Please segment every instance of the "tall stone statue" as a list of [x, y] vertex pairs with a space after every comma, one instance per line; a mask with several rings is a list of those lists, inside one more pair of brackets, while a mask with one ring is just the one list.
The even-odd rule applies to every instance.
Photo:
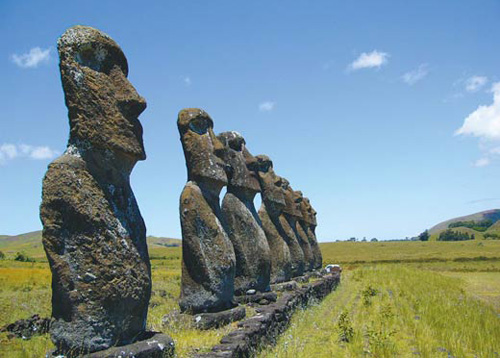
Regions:
[[[293, 191], [290, 192], [289, 187], [289, 183], [285, 178], [279, 177], [277, 184], [281, 186], [285, 201], [285, 205], [282, 212], [279, 216], [279, 223], [280, 233], [287, 243], [290, 252], [292, 271], [292, 277], [302, 276], [306, 269], [306, 266], [304, 257], [304, 253], [298, 239], [294, 227], [291, 226], [289, 219], [290, 213], [296, 214], [296, 210], [297, 210], [295, 202], [293, 198]], [[293, 222], [293, 223], [295, 227], [295, 222]]]
[[283, 216], [291, 229], [303, 255], [302, 259], [303, 267], [303, 272], [309, 271], [311, 267], [312, 257], [312, 253], [307, 239], [305, 239], [301, 228], [298, 228], [298, 220], [301, 219], [300, 205], [298, 202], [298, 197], [286, 179], [282, 177], [282, 186], [284, 193], [286, 205], [283, 211]]
[[310, 271], [314, 269], [314, 255], [307, 234], [304, 230], [300, 222], [303, 220], [301, 209], [301, 205], [303, 198], [302, 192], [298, 191], [293, 191], [293, 197], [296, 205], [296, 209], [294, 214], [287, 217], [290, 223], [295, 229], [296, 234], [300, 245], [304, 253], [304, 256], [306, 271]]
[[108, 35], [90, 27], [76, 26], [67, 30], [58, 41], [61, 77], [69, 119], [70, 129], [69, 141], [65, 153], [50, 164], [44, 179], [40, 215], [43, 226], [43, 243], [52, 273], [52, 316], [51, 335], [56, 346], [62, 351], [74, 350], [85, 353], [102, 350], [112, 346], [131, 343], [145, 330], [148, 305], [151, 293], [151, 272], [146, 240], [146, 229], [129, 182], [129, 176], [137, 161], [145, 159], [141, 124], [138, 118], [146, 107], [146, 103], [127, 79], [128, 69], [127, 59], [120, 48]]
[[222, 213], [226, 222], [228, 235], [233, 245], [236, 258], [235, 287], [235, 294], [240, 295], [251, 289], [263, 292], [270, 290], [271, 259], [269, 246], [253, 202], [255, 195], [260, 191], [260, 187], [256, 172], [257, 161], [247, 149], [244, 138], [238, 132], [223, 132], [218, 137], [225, 146], [225, 161], [230, 169], [228, 188], [222, 203]]
[[277, 283], [287, 281], [292, 278], [292, 266], [290, 250], [282, 233], [283, 229], [280, 224], [279, 219], [285, 205], [285, 201], [283, 191], [281, 187], [281, 179], [275, 173], [273, 169], [273, 164], [270, 158], [264, 155], [256, 156], [258, 164], [257, 171], [261, 189], [262, 201], [258, 214], [270, 248], [271, 254], [271, 283]]
[[233, 307], [235, 264], [235, 256], [232, 244], [226, 233], [219, 203], [219, 195], [222, 188], [227, 185], [227, 178], [224, 163], [220, 157], [224, 154], [224, 146], [213, 133], [213, 121], [207, 113], [200, 109], [191, 108], [180, 111], [177, 123], [185, 156], [188, 175], [188, 181], [182, 192], [180, 200], [180, 213], [182, 233], [182, 247], [183, 255], [180, 306], [181, 310], [193, 313], [222, 311]]
[[322, 254], [316, 237], [315, 230], [317, 224], [316, 219], [316, 211], [312, 207], [308, 198], [304, 196], [301, 205], [301, 211], [303, 219], [300, 223], [309, 240], [314, 259], [314, 267], [312, 268], [318, 269], [322, 267]]

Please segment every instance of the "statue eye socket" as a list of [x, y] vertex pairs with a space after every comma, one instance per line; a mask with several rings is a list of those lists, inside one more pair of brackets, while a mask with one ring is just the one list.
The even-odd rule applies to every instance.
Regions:
[[200, 118], [196, 118], [189, 123], [189, 128], [196, 133], [200, 135], [207, 133], [209, 127], [209, 123], [206, 119]]
[[127, 77], [128, 73], [128, 66], [127, 61], [120, 49], [118, 48], [106, 46], [94, 43], [87, 43], [79, 46], [74, 55], [74, 60], [79, 64], [98, 72], [109, 74], [114, 67], [118, 66]]
[[104, 58], [101, 57], [91, 45], [87, 45], [87, 46], [80, 48], [78, 52], [75, 53], [75, 61], [81, 65], [88, 67], [94, 70], [99, 72], [103, 71], [103, 62]]
[[[270, 163], [268, 162], [263, 162], [265, 163], [261, 163], [260, 167], [260, 171], [267, 173], [269, 171], [270, 167]], [[277, 184], [277, 183], [278, 182], [274, 183]]]
[[244, 141], [240, 138], [235, 138], [229, 141], [229, 147], [234, 150], [237, 151], [242, 151]]

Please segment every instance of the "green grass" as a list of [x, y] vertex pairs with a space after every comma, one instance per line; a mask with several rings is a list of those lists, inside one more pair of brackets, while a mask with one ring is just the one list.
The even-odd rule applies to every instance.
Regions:
[[345, 274], [338, 289], [320, 304], [312, 309], [300, 312], [293, 317], [291, 326], [279, 340], [275, 348], [261, 353], [260, 357], [402, 357], [417, 355], [423, 357], [493, 357], [500, 352], [500, 320], [493, 308], [465, 293], [462, 280], [398, 264], [386, 265], [378, 265], [361, 267]]
[[431, 242], [411, 241], [389, 242], [346, 242], [326, 243], [320, 244], [325, 263], [357, 264], [368, 263], [400, 263], [421, 262], [439, 262], [469, 260], [500, 259], [500, 241], [491, 240], [475, 241], [457, 242]]
[[[342, 285], [319, 305], [294, 316], [292, 327], [283, 335], [275, 349], [263, 354], [264, 357], [326, 356], [355, 357], [367, 355], [375, 357], [410, 356], [417, 352], [424, 357], [446, 357], [449, 351], [456, 357], [468, 356], [489, 357], [488, 346], [498, 350], [498, 340], [493, 333], [500, 331], [498, 314], [500, 305], [500, 241], [475, 241], [471, 242], [394, 242], [360, 243], [345, 242], [321, 244], [325, 263], [340, 263], [344, 268]], [[164, 315], [177, 309], [177, 300], [180, 290], [180, 271], [181, 249], [177, 247], [169, 248], [159, 245], [152, 245], [149, 250], [152, 261], [153, 289], [148, 318], [148, 328], [165, 332], [174, 337], [178, 357], [188, 357], [198, 351], [206, 351], [219, 342], [221, 337], [232, 329], [234, 325], [210, 331], [193, 330], [184, 320], [173, 320], [165, 326], [161, 322]], [[50, 271], [46, 262], [24, 263], [11, 260], [0, 260], [0, 326], [37, 313], [43, 316], [50, 316]], [[29, 340], [7, 339], [6, 334], [0, 334], [0, 357], [42, 357], [52, 346], [48, 334]], [[352, 342], [339, 342], [338, 319], [342, 312], [353, 330]], [[377, 295], [364, 298], [363, 293], [370, 286], [377, 291]], [[366, 305], [362, 302], [367, 299], [371, 302]]]

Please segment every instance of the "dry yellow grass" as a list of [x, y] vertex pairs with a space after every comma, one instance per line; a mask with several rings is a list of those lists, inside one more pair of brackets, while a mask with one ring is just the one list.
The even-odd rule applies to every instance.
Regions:
[[[362, 282], [379, 282], [381, 287], [390, 287], [383, 279], [389, 277], [392, 271], [400, 273], [397, 279], [404, 283], [404, 273], [416, 273], [421, 280], [432, 280], [436, 275], [452, 283], [453, 289], [441, 299], [454, 299], [467, 292], [470, 299], [479, 298], [496, 309], [500, 306], [500, 260], [494, 259], [500, 257], [500, 241], [482, 241], [478, 242], [424, 242], [335, 243], [321, 244], [325, 263], [342, 263], [346, 269], [342, 286], [338, 291], [329, 296], [321, 307], [336, 318], [343, 306], [353, 315], [351, 320], [378, 319], [377, 312], [367, 313], [355, 318], [360, 299], [359, 292], [363, 287]], [[203, 351], [218, 343], [221, 337], [230, 330], [230, 326], [216, 330], [203, 332], [191, 329], [182, 320], [162, 326], [162, 316], [178, 308], [177, 301], [180, 290], [180, 248], [155, 248], [151, 250], [153, 281], [153, 291], [148, 318], [148, 328], [168, 332], [175, 340], [179, 357], [188, 357], [195, 351]], [[50, 271], [46, 262], [26, 263], [9, 260], [0, 261], [0, 326], [37, 313], [43, 316], [50, 316]], [[0, 334], [0, 357], [42, 357], [52, 346], [48, 335], [29, 340], [7, 339], [5, 334]], [[431, 338], [421, 338], [422, 343], [402, 346], [401, 341], [413, 339], [416, 329], [412, 320], [403, 319], [405, 311], [394, 311], [396, 317], [401, 317], [398, 328], [406, 338], [400, 338], [396, 346], [403, 353], [407, 349], [416, 349], [420, 352], [426, 353], [425, 342], [431, 342]], [[366, 281], [357, 281], [351, 278], [355, 271], [368, 264], [382, 265], [380, 269], [367, 272]], [[425, 290], [412, 292], [413, 298], [421, 300], [424, 305], [436, 302], [434, 298], [425, 295]], [[315, 332], [327, 321], [324, 313], [308, 320]], [[454, 337], [456, 327], [443, 326], [444, 334]], [[304, 345], [303, 341], [288, 340], [288, 347]], [[380, 296], [380, 307], [389, 301], [385, 294]], [[465, 315], [471, 312], [449, 311], [455, 316]], [[478, 312], [483, 315], [488, 306], [483, 305]], [[421, 330], [419, 334], [424, 337], [432, 331]], [[300, 312], [296, 320], [307, 320]], [[401, 264], [380, 264], [380, 262], [401, 262]], [[477, 329], [481, 331], [486, 328], [479, 325]], [[442, 277], [443, 273], [454, 277]], [[471, 347], [469, 342], [463, 347]]]

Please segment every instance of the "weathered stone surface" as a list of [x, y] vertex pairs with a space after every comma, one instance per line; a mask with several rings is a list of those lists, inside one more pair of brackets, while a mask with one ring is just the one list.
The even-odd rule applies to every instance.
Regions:
[[321, 279], [311, 284], [303, 286], [292, 292], [284, 294], [274, 303], [256, 308], [256, 315], [238, 323], [238, 328], [226, 335], [222, 338], [220, 344], [213, 347], [211, 352], [194, 355], [195, 357], [202, 358], [229, 357], [233, 358], [248, 357], [254, 357], [260, 349], [267, 345], [275, 343], [281, 333], [287, 329], [294, 311], [298, 308], [308, 306], [311, 302], [316, 302], [322, 299], [335, 289], [340, 281], [340, 274], [327, 275]]
[[300, 201], [302, 200], [298, 193], [294, 191], [287, 180], [283, 178], [283, 186], [286, 205], [283, 212], [285, 217], [293, 231], [302, 250], [304, 257], [304, 273], [312, 269], [314, 260], [307, 236], [303, 231], [298, 221], [303, 217], [300, 210]]
[[322, 268], [322, 255], [315, 233], [316, 223], [316, 212], [312, 207], [308, 198], [303, 197], [300, 207], [302, 215], [302, 220], [298, 220], [308, 238], [310, 245], [313, 257], [313, 268], [318, 269]]
[[61, 351], [74, 350], [93, 352], [117, 345], [130, 344], [144, 330], [151, 291], [151, 273], [146, 241], [145, 226], [129, 182], [129, 176], [137, 161], [145, 159], [141, 125], [138, 118], [146, 107], [146, 103], [127, 79], [128, 69], [127, 61], [120, 47], [107, 35], [90, 27], [76, 26], [67, 30], [58, 41], [61, 77], [70, 124], [70, 134], [66, 152], [50, 164], [44, 179], [40, 215], [43, 226], [43, 243], [52, 273], [52, 316], [51, 335], [55, 344]]
[[264, 155], [256, 155], [257, 163], [257, 172], [261, 189], [262, 197], [262, 203], [258, 213], [264, 231], [270, 248], [271, 270], [271, 283], [283, 282], [291, 279], [292, 275], [292, 266], [290, 250], [284, 238], [281, 234], [283, 230], [279, 222], [279, 218], [285, 206], [285, 201], [283, 191], [281, 188], [281, 179], [275, 173], [273, 169], [273, 164], [270, 158]]
[[[291, 225], [289, 221], [290, 213], [295, 214], [297, 209], [294, 201], [293, 196], [293, 191], [288, 190], [289, 184], [287, 180], [280, 177], [280, 182], [285, 199], [285, 206], [279, 217], [278, 227], [281, 235], [285, 240], [289, 248], [292, 268], [292, 276], [295, 277], [300, 276], [305, 272], [306, 264], [304, 257], [304, 253], [294, 228]], [[293, 222], [293, 223], [295, 227], [295, 222]], [[292, 195], [290, 196], [290, 191]]]
[[204, 330], [221, 327], [235, 321], [238, 321], [246, 317], [246, 310], [244, 306], [239, 306], [232, 309], [219, 312], [211, 313], [201, 313], [193, 316], [194, 323], [194, 327], [198, 329]]
[[272, 291], [280, 292], [285, 291], [292, 291], [297, 289], [298, 287], [298, 285], [296, 281], [286, 281], [288, 282], [279, 283], [272, 285], [271, 286]]
[[30, 339], [32, 336], [45, 334], [49, 332], [51, 322], [50, 318], [42, 318], [37, 314], [25, 319], [18, 320], [13, 323], [4, 326], [0, 328], [0, 332], [8, 332], [8, 338], [13, 338], [15, 337], [25, 339]]
[[254, 303], [259, 303], [264, 300], [268, 302], [275, 302], [277, 299], [277, 294], [274, 292], [261, 292], [263, 293], [258, 293], [250, 295], [246, 295], [236, 296], [235, 298], [236, 302], [241, 303], [239, 304]]
[[137, 341], [131, 344], [123, 346], [113, 347], [106, 350], [86, 355], [83, 356], [89, 358], [161, 358], [174, 357], [174, 342], [171, 337], [161, 333], [151, 332], [146, 332], [146, 334]]
[[233, 299], [234, 291], [235, 257], [233, 247], [225, 231], [219, 201], [220, 190], [227, 184], [227, 177], [225, 171], [225, 164], [219, 156], [223, 155], [224, 147], [213, 132], [213, 121], [207, 113], [200, 109], [191, 108], [182, 110], [179, 114], [177, 123], [185, 156], [188, 173], [188, 181], [182, 192], [180, 200], [180, 213], [182, 233], [182, 247], [183, 253], [180, 306], [181, 310], [193, 313], [222, 311], [234, 307]]
[[251, 288], [263, 292], [269, 290], [271, 266], [270, 251], [268, 243], [259, 218], [254, 206], [253, 199], [260, 190], [260, 186], [256, 173], [257, 160], [247, 150], [244, 138], [238, 132], [223, 132], [218, 137], [225, 146], [224, 159], [229, 168], [229, 181], [226, 194], [222, 202], [222, 213], [226, 222], [228, 235], [233, 245], [236, 258], [235, 285], [235, 295], [241, 295]]

